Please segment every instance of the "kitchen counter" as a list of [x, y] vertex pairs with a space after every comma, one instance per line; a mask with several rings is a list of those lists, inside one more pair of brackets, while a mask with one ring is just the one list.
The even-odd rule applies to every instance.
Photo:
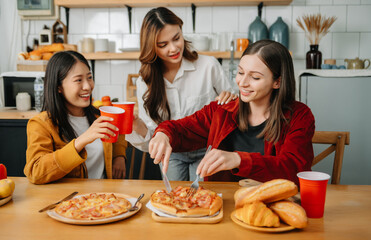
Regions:
[[0, 108], [0, 119], [29, 119], [38, 114], [38, 113], [36, 110], [22, 111], [17, 110], [15, 107], [4, 107]]
[[[15, 190], [11, 201], [0, 207], [0, 213], [1, 239], [36, 239], [40, 240], [47, 239], [57, 240], [62, 239], [76, 240], [87, 239], [93, 240], [98, 239], [155, 239], [194, 239], [215, 239], [261, 239], [309, 240], [318, 239], [326, 240], [359, 239], [370, 239], [371, 231], [369, 224], [371, 220], [370, 214], [371, 204], [371, 185], [328, 185], [324, 217], [317, 219], [309, 219], [308, 225], [305, 229], [279, 233], [271, 233], [252, 231], [244, 228], [236, 224], [231, 220], [230, 215], [234, 209], [234, 202], [233, 195], [239, 187], [236, 182], [203, 182], [199, 185], [222, 194], [224, 213], [221, 222], [213, 224], [166, 223], [156, 222], [152, 217], [152, 213], [145, 205], [154, 191], [165, 188], [163, 182], [155, 180], [126, 180], [106, 179], [102, 180], [84, 179], [63, 179], [53, 183], [42, 185], [31, 184], [25, 177], [11, 177], [15, 182]], [[83, 226], [66, 224], [52, 219], [45, 213], [39, 213], [38, 210], [65, 197], [76, 190], [81, 194], [93, 192], [110, 192], [126, 194], [136, 198], [142, 193], [146, 194], [141, 201], [143, 205], [137, 214], [121, 221], [100, 225]], [[189, 186], [191, 182], [179, 182], [171, 181], [172, 187], [180, 185]]]

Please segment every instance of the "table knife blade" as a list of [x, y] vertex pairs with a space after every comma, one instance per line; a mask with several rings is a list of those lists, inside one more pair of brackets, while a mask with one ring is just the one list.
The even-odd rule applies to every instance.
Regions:
[[166, 175], [166, 174], [163, 173], [162, 168], [162, 162], [159, 163], [159, 164], [162, 177], [164, 183], [167, 191], [169, 194], [172, 190], [170, 183]]
[[70, 199], [74, 197], [78, 192], [74, 192], [72, 193], [66, 197], [59, 201], [55, 203], [51, 204], [40, 210], [39, 211], [40, 213], [45, 211], [48, 210], [55, 208], [58, 204], [62, 202]]

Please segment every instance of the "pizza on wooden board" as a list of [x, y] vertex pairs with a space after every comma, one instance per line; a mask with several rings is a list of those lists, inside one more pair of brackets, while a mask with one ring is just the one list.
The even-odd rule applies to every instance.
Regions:
[[58, 214], [64, 217], [73, 219], [82, 220], [91, 220], [109, 218], [127, 212], [130, 207], [131, 207], [131, 203], [126, 199], [122, 197], [117, 196], [112, 193], [93, 193], [89, 194], [78, 196], [71, 199], [63, 202], [56, 206], [55, 211]]
[[192, 217], [209, 216], [213, 215], [221, 209], [223, 203], [222, 198], [212, 191], [201, 187], [196, 191], [194, 195], [187, 197], [188, 192], [191, 191], [189, 187], [178, 186], [169, 193], [164, 190], [158, 191], [152, 194], [150, 199], [152, 206], [163, 212], [180, 217]]

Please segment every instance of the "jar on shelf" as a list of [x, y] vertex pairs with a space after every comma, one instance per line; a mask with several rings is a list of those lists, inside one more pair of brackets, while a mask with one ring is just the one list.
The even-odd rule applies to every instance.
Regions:
[[16, 106], [17, 110], [22, 111], [27, 111], [31, 109], [31, 99], [30, 95], [26, 92], [19, 92], [16, 97]]

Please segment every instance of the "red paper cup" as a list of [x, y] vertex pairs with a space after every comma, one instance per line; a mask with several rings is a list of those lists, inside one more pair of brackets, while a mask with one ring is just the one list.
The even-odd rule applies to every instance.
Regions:
[[132, 133], [133, 120], [134, 116], [134, 114], [133, 116], [134, 110], [135, 102], [112, 102], [113, 106], [121, 108], [125, 110], [123, 123], [122, 124], [120, 128], [120, 134], [128, 134]]
[[324, 214], [324, 210], [326, 193], [327, 184], [330, 177], [328, 174], [320, 172], [310, 171], [305, 171], [297, 174], [299, 181], [300, 185], [301, 205], [305, 209], [306, 213], [309, 218], [322, 218]]
[[[110, 122], [110, 123], [114, 125], [120, 129], [120, 128], [122, 124], [123, 118], [125, 112], [126, 111], [122, 109], [117, 107], [111, 106], [103, 106], [99, 108], [99, 109], [101, 113], [101, 116], [107, 116], [112, 118], [114, 120]], [[111, 138], [107, 139], [104, 138], [100, 139], [104, 142], [108, 142], [112, 143], [116, 142], [118, 137], [119, 131], [114, 131], [111, 129], [115, 134], [115, 136], [113, 136], [107, 135]]]

